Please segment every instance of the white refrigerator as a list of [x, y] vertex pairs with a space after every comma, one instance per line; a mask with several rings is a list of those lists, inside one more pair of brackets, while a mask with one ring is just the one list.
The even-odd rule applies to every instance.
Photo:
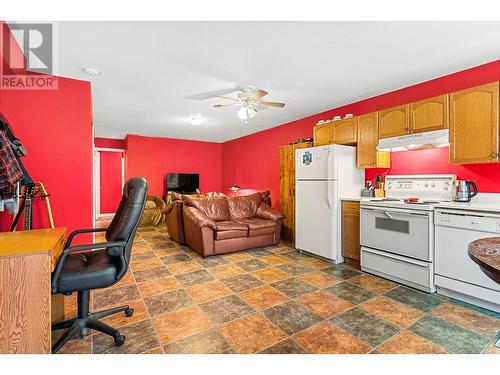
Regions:
[[364, 184], [364, 169], [356, 169], [356, 147], [333, 145], [296, 149], [295, 169], [296, 177], [296, 209], [295, 218], [296, 248], [331, 260], [336, 263], [343, 262], [341, 247], [340, 198], [359, 198], [361, 190]]

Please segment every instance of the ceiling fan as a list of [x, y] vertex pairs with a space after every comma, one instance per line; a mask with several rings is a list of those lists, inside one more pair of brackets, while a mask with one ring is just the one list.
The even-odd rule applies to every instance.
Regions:
[[258, 107], [269, 107], [282, 108], [286, 105], [283, 103], [275, 102], [261, 101], [260, 99], [268, 94], [268, 92], [264, 90], [254, 88], [249, 86], [247, 86], [237, 89], [241, 92], [237, 93], [237, 98], [233, 98], [225, 96], [216, 95], [215, 98], [230, 100], [231, 102], [227, 104], [218, 104], [214, 105], [215, 108], [219, 108], [237, 105], [243, 107], [238, 110], [238, 117], [246, 123], [257, 114]]

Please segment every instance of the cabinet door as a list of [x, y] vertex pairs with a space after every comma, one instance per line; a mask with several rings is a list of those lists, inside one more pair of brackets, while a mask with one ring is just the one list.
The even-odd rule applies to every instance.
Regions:
[[339, 144], [353, 144], [357, 142], [358, 117], [354, 117], [352, 118], [339, 121], [333, 123], [333, 136], [334, 142], [332, 143]]
[[360, 225], [359, 202], [343, 201], [342, 204], [342, 253], [344, 257], [357, 261], [360, 261]]
[[415, 133], [444, 129], [449, 127], [448, 114], [449, 114], [448, 95], [446, 94], [415, 102], [410, 104], [410, 132]]
[[498, 161], [499, 111], [498, 113], [499, 101], [499, 82], [495, 82], [456, 92], [450, 94], [450, 162], [462, 164], [467, 163], [475, 163], [494, 162]]
[[379, 138], [386, 138], [404, 135], [409, 133], [409, 104], [399, 106], [379, 111]]
[[357, 155], [357, 167], [359, 168], [376, 167], [377, 155], [376, 147], [378, 143], [378, 112], [374, 112], [359, 116], [358, 123], [358, 132]]
[[328, 123], [314, 126], [313, 132], [314, 142], [314, 146], [319, 146], [331, 144], [333, 143], [332, 130], [332, 123], [330, 122]]

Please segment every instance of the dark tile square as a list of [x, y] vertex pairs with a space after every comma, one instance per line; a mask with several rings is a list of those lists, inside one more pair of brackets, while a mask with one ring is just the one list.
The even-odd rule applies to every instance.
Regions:
[[295, 298], [302, 295], [310, 293], [318, 289], [311, 285], [294, 278], [285, 280], [276, 282], [271, 284], [274, 288], [286, 295], [290, 298]]
[[442, 303], [444, 302], [437, 297], [433, 295], [428, 294], [405, 287], [400, 286], [390, 290], [383, 294], [399, 302], [410, 306], [423, 311], [428, 312], [430, 311]]
[[375, 296], [376, 294], [365, 289], [352, 284], [347, 282], [343, 282], [328, 288], [324, 289], [324, 291], [341, 298], [355, 305], [359, 304]]
[[303, 273], [310, 272], [314, 271], [314, 268], [311, 267], [300, 263], [292, 262], [294, 263], [289, 263], [281, 265], [276, 268], [278, 268], [284, 271], [293, 276], [295, 276], [299, 275]]
[[176, 254], [165, 256], [161, 258], [162, 262], [166, 265], [171, 264], [188, 261], [192, 260], [190, 256], [184, 253], [178, 253], [180, 254]]
[[180, 283], [184, 287], [188, 287], [190, 286], [207, 282], [214, 280], [213, 276], [205, 270], [199, 270], [181, 274], [175, 276]]
[[240, 298], [235, 295], [230, 296], [204, 303], [199, 305], [212, 322], [216, 324], [221, 324], [244, 316], [251, 313], [255, 310], [247, 304]]
[[132, 284], [119, 287], [108, 289], [100, 290], [93, 292], [93, 309], [98, 310], [106, 306], [118, 304], [124, 302], [142, 298], [136, 284]]
[[294, 252], [289, 252], [282, 255], [284, 256], [295, 261], [311, 258], [311, 256], [297, 251], [292, 251]]
[[215, 328], [195, 334], [186, 338], [181, 339], [163, 347], [165, 354], [229, 354], [234, 353], [234, 352], [223, 336], [219, 332], [217, 328]]
[[205, 258], [199, 258], [195, 261], [205, 268], [208, 268], [225, 264], [229, 263], [227, 260], [220, 256], [213, 256]]
[[92, 353], [97, 354], [139, 354], [160, 346], [158, 339], [150, 320], [146, 320], [120, 327], [120, 333], [126, 336], [125, 344], [121, 346], [115, 346], [113, 337], [112, 337], [102, 333], [96, 334], [92, 337], [93, 342], [92, 349]]
[[169, 241], [166, 241], [162, 243], [155, 243], [150, 245], [153, 250], [169, 249], [178, 246], [174, 243]]
[[426, 315], [411, 326], [409, 330], [443, 347], [449, 351], [458, 354], [479, 354], [488, 344], [490, 339], [430, 315]]
[[264, 284], [260, 280], [248, 274], [242, 274], [223, 279], [221, 281], [234, 292], [242, 292], [249, 289], [254, 288]]
[[245, 261], [239, 262], [238, 261], [237, 266], [243, 269], [248, 272], [251, 272], [256, 271], [260, 269], [268, 267], [268, 265], [261, 261], [257, 259], [251, 259]]
[[272, 253], [268, 251], [263, 248], [256, 248], [252, 249], [246, 250], [243, 252], [253, 256], [254, 257], [258, 258], [261, 257], [268, 255], [272, 255]]
[[289, 335], [292, 335], [309, 327], [322, 321], [323, 319], [312, 312], [300, 304], [294, 301], [290, 301], [280, 305], [274, 306], [263, 311], [263, 314], [273, 323], [284, 331]]
[[134, 277], [136, 281], [137, 282], [141, 282], [150, 280], [164, 277], [170, 275], [170, 273], [165, 267], [161, 266], [162, 267], [157, 267], [133, 272]]
[[350, 267], [341, 265], [335, 265], [322, 269], [321, 270], [321, 271], [335, 277], [346, 280], [351, 278], [357, 276], [361, 275], [362, 273]]
[[290, 339], [286, 339], [259, 352], [258, 354], [303, 354], [307, 352], [294, 341]]
[[356, 307], [331, 319], [330, 321], [367, 343], [373, 346], [377, 346], [398, 332], [399, 328], [388, 322], [359, 308]]
[[136, 262], [144, 260], [149, 259], [156, 257], [156, 255], [155, 253], [151, 251], [146, 251], [148, 252], [136, 253], [132, 253], [131, 256], [131, 262]]
[[165, 312], [176, 310], [192, 305], [193, 301], [187, 293], [183, 289], [176, 290], [167, 292], [157, 295], [145, 298], [144, 297], [144, 301], [149, 312], [151, 316], [159, 315]]

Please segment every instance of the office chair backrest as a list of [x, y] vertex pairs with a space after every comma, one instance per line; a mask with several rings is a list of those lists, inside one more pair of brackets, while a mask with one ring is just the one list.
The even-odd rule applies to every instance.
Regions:
[[127, 271], [130, 260], [132, 246], [139, 222], [144, 210], [147, 194], [147, 183], [145, 179], [141, 177], [135, 177], [128, 180], [125, 184], [123, 190], [123, 194], [117, 210], [111, 223], [106, 232], [106, 239], [108, 242], [117, 241], [126, 241], [125, 247], [112, 247], [107, 250], [109, 256], [117, 257], [117, 264], [118, 268], [116, 278], [117, 281], [123, 277]]

